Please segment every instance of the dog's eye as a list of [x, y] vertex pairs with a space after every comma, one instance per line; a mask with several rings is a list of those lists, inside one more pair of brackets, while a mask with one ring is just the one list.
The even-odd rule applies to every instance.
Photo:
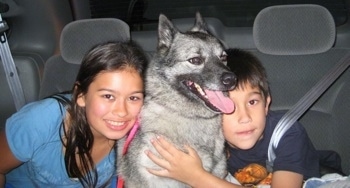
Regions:
[[194, 57], [192, 58], [191, 58], [188, 60], [191, 64], [198, 65], [202, 64], [203, 61], [202, 60], [200, 57]]

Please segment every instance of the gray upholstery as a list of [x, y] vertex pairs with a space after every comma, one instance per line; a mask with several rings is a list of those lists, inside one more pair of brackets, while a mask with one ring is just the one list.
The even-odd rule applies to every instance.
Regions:
[[[16, 53], [12, 53], [14, 61], [24, 93], [25, 97], [25, 102], [28, 103], [37, 100], [39, 92], [40, 80], [44, 62], [34, 54], [28, 54], [22, 53], [20, 54]], [[0, 130], [5, 124], [6, 119], [10, 117], [16, 110], [11, 92], [6, 77], [6, 75], [1, 62], [0, 69], [0, 84], [1, 88], [0, 97]]]
[[105, 18], [103, 19], [86, 19], [73, 22], [66, 25], [63, 30], [61, 35], [60, 42], [60, 46], [61, 54], [64, 60], [69, 63], [76, 64], [80, 64], [81, 61], [86, 52], [96, 45], [96, 44], [103, 43], [110, 41], [120, 41], [129, 40], [130, 31], [129, 30], [129, 26], [123, 21], [118, 19], [110, 18]]
[[116, 41], [125, 41], [130, 40], [130, 35], [129, 26], [124, 22], [118, 19], [112, 18], [104, 18], [100, 19], [85, 19], [72, 22], [66, 25], [62, 31], [60, 41], [60, 48], [61, 54], [49, 58], [45, 65], [42, 83], [39, 98], [43, 98], [53, 94], [66, 91], [71, 90], [81, 62], [85, 54], [93, 47], [101, 43]]
[[332, 16], [328, 10], [322, 6], [309, 4], [311, 5], [285, 5], [268, 7], [262, 10], [257, 16], [254, 22], [253, 33], [255, 44], [259, 51], [267, 54], [282, 55], [297, 55], [321, 53], [330, 49], [334, 44], [336, 33], [335, 24]]
[[[70, 6], [68, 1], [37, 1], [25, 0], [21, 1], [5, 0], [1, 0], [1, 2], [9, 5], [8, 11], [2, 11], [1, 14], [2, 18], [8, 23], [10, 29], [7, 36], [11, 51], [21, 83], [24, 93], [26, 103], [32, 102], [38, 100], [40, 86], [45, 62], [55, 51], [58, 40], [57, 34], [61, 31], [63, 25], [71, 20]], [[0, 65], [0, 129], [4, 127], [6, 119], [16, 112], [13, 100], [2, 65]]]
[[[343, 47], [339, 48], [332, 46], [335, 42], [336, 29], [330, 13], [325, 8], [315, 5], [286, 5], [269, 7], [261, 11], [256, 18], [253, 29], [253, 36], [257, 49], [251, 50], [262, 62], [266, 69], [271, 90], [272, 100], [271, 109], [278, 110], [287, 111], [295, 104], [336, 64], [350, 51], [350, 49]], [[350, 108], [350, 99], [348, 96], [350, 92], [350, 70], [348, 69], [300, 119], [308, 133], [316, 148], [320, 150], [332, 150], [336, 151], [341, 155], [343, 171], [347, 174], [350, 174], [350, 118], [349, 114]], [[288, 17], [287, 14], [295, 16]], [[286, 22], [290, 24], [279, 24]]]

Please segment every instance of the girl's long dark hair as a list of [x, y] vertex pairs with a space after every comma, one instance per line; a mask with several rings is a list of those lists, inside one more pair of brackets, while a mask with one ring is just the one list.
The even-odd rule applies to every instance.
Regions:
[[79, 106], [76, 102], [79, 96], [86, 94], [90, 85], [99, 73], [118, 70], [122, 70], [128, 68], [132, 68], [139, 72], [142, 78], [144, 77], [143, 73], [147, 59], [140, 47], [133, 43], [129, 42], [112, 42], [105, 44], [99, 45], [95, 47], [87, 53], [83, 60], [74, 85], [73, 89], [71, 102], [65, 103], [67, 106], [67, 118], [62, 122], [61, 131], [62, 129], [61, 139], [65, 149], [65, 156], [64, 154], [65, 166], [69, 177], [78, 178], [81, 183], [84, 187], [96, 187], [98, 179], [98, 175], [91, 154], [94, 138], [93, 134], [87, 121], [85, 108]]

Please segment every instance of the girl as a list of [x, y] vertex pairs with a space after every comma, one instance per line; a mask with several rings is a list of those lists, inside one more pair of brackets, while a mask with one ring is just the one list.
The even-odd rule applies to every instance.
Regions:
[[143, 74], [146, 62], [146, 58], [141, 49], [134, 44], [129, 43], [110, 43], [99, 45], [87, 53], [83, 60], [73, 88], [71, 94], [60, 94], [27, 105], [7, 120], [5, 130], [0, 133], [0, 187], [4, 186], [6, 176], [6, 186], [12, 187], [104, 187], [110, 184], [112, 176], [115, 175], [116, 141], [126, 135], [133, 126], [143, 103]]

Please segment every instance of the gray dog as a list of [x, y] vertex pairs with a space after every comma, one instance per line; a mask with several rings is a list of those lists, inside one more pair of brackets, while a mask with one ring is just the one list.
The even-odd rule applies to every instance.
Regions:
[[[233, 89], [236, 83], [236, 77], [226, 66], [226, 54], [220, 41], [209, 33], [206, 25], [200, 14], [196, 13], [195, 26], [189, 31], [183, 33], [178, 30], [166, 16], [160, 14], [158, 32], [158, 47], [157, 52], [149, 64], [146, 75], [146, 98], [141, 114], [141, 126], [130, 146], [127, 153], [119, 161], [118, 172], [124, 179], [126, 188], [144, 188], [187, 187], [187, 185], [174, 180], [155, 176], [146, 171], [146, 167], [155, 169], [159, 168], [143, 153], [147, 149], [151, 149], [155, 154], [156, 152], [149, 141], [157, 135], [162, 135], [179, 148], [183, 149], [184, 144], [188, 144], [197, 151], [206, 170], [223, 179], [226, 172], [226, 162], [224, 152], [224, 139], [221, 127], [221, 114], [234, 111], [234, 105], [227, 95], [227, 91]], [[119, 143], [119, 154], [123, 146], [123, 142]]]

